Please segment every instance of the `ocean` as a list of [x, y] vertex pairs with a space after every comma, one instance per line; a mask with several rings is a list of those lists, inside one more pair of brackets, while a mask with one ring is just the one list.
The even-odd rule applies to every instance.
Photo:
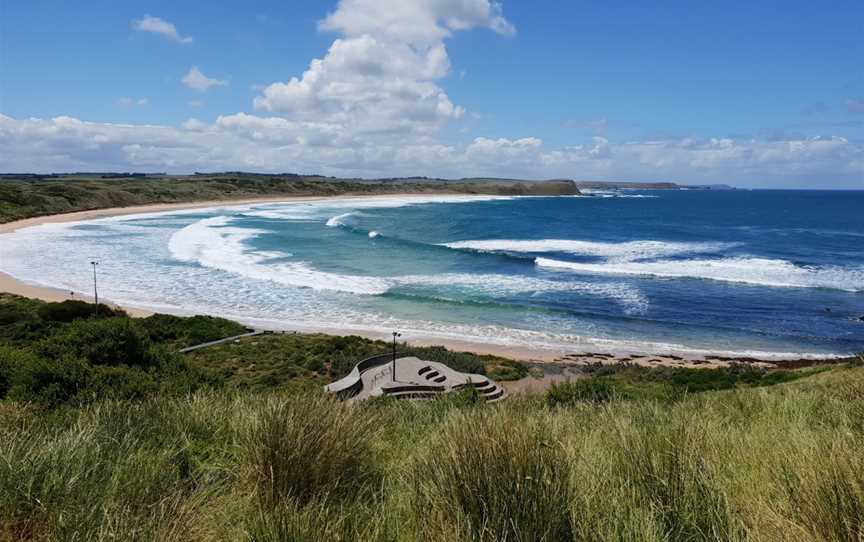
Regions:
[[122, 304], [182, 314], [203, 313], [232, 318], [263, 328], [330, 331], [342, 334], [371, 334], [400, 330], [406, 339], [448, 340], [566, 352], [715, 353], [763, 357], [845, 355], [864, 349], [864, 191], [614, 191], [555, 197], [388, 196], [259, 204], [122, 216], [76, 223], [42, 225], [0, 236], [0, 270], [29, 283], [52, 286], [89, 295], [92, 291], [91, 259], [98, 259], [99, 296]]

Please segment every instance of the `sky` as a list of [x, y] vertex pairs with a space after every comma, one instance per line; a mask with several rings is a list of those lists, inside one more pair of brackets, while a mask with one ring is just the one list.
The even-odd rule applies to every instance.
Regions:
[[260, 0], [209, 2], [115, 0], [0, 0], [0, 172], [125, 171], [181, 173], [234, 170], [370, 177], [419, 175], [455, 178], [476, 176], [730, 184], [743, 187], [864, 189], [864, 1], [759, 1], [730, 3], [681, 1], [647, 2], [560, 0]]

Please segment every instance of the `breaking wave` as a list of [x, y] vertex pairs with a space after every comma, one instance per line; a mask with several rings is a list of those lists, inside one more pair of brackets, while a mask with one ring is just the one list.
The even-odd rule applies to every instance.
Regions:
[[349, 213], [345, 213], [335, 216], [334, 216], [327, 220], [326, 226], [331, 227], [337, 227], [345, 225], [345, 220], [356, 213], [351, 212], [347, 212]]
[[775, 287], [820, 288], [842, 290], [852, 292], [864, 291], [864, 269], [854, 269], [835, 267], [798, 266], [786, 260], [755, 258], [741, 258], [705, 259], [674, 261], [640, 262], [578, 263], [539, 257], [535, 261], [536, 265], [542, 268], [591, 274], [634, 275], [675, 278], [692, 278]]
[[229, 227], [230, 217], [219, 216], [196, 222], [174, 233], [169, 242], [169, 249], [174, 258], [181, 261], [194, 262], [208, 268], [220, 270], [255, 279], [270, 281], [288, 286], [371, 295], [381, 294], [387, 291], [389, 284], [380, 278], [338, 274], [320, 271], [304, 262], [277, 263], [274, 259], [285, 258], [286, 254], [278, 253], [248, 251], [245, 242], [263, 232], [257, 229]]
[[614, 260], [625, 261], [652, 259], [686, 254], [719, 252], [734, 247], [736, 243], [708, 242], [671, 242], [650, 240], [610, 243], [560, 239], [522, 240], [469, 240], [446, 243], [442, 245], [455, 249], [464, 249], [485, 252], [502, 252], [535, 253], [558, 252], [579, 255], [602, 257]]

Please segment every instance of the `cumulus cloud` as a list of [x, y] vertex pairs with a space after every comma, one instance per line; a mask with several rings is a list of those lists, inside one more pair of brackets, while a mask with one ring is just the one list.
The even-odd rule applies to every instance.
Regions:
[[318, 25], [322, 30], [338, 32], [343, 36], [335, 40], [323, 58], [313, 60], [302, 76], [267, 85], [253, 103], [257, 109], [297, 120], [313, 120], [340, 125], [353, 132], [370, 135], [427, 137], [449, 121], [462, 118], [466, 110], [453, 103], [437, 82], [450, 73], [450, 60], [443, 40], [458, 31], [476, 27], [486, 27], [503, 34], [511, 34], [515, 28], [502, 16], [500, 5], [484, 0], [344, 0]]
[[501, 34], [508, 35], [515, 33], [515, 27], [504, 18], [500, 4], [486, 0], [415, 0], [408, 2], [401, 0], [341, 0], [336, 10], [319, 23], [321, 30], [336, 31], [350, 37], [373, 35], [413, 44], [430, 44], [439, 42], [454, 32], [479, 27], [485, 27]]
[[381, 143], [342, 133], [339, 125], [242, 114], [218, 117], [212, 124], [191, 118], [178, 128], [165, 126], [91, 123], [68, 117], [45, 119], [17, 119], [0, 115], [0, 140], [5, 141], [0, 156], [0, 171], [126, 170], [188, 172], [199, 170], [314, 171], [332, 175], [388, 176], [417, 174], [452, 177], [488, 175], [532, 178], [555, 177], [620, 180], [673, 180], [681, 182], [724, 182], [735, 184], [755, 183], [762, 186], [788, 186], [864, 188], [864, 145], [838, 137], [803, 138], [778, 141], [727, 138], [697, 139], [690, 138], [616, 143], [595, 136], [588, 144], [551, 148], [538, 138], [477, 138], [465, 145], [449, 145], [431, 141]]
[[191, 43], [194, 38], [181, 36], [178, 32], [175, 25], [158, 17], [145, 15], [142, 19], [133, 20], [132, 25], [135, 30], [157, 34], [162, 37], [180, 43]]
[[197, 66], [193, 66], [184, 76], [181, 81], [184, 85], [190, 88], [201, 92], [205, 92], [214, 86], [228, 86], [228, 81], [226, 80], [212, 79], [203, 74]]

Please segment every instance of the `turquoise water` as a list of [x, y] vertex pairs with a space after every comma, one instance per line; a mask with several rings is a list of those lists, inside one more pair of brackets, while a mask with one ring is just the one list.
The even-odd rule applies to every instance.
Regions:
[[266, 327], [289, 329], [330, 329], [347, 333], [402, 331], [407, 337], [460, 339], [506, 346], [529, 346], [559, 350], [689, 352], [708, 350], [753, 355], [849, 353], [864, 350], [864, 206], [864, 192], [774, 191], [656, 191], [569, 197], [492, 198], [450, 197], [393, 197], [270, 204], [121, 217], [73, 224], [40, 226], [0, 237], [0, 269], [23, 279], [82, 292], [91, 291], [89, 260], [100, 258], [101, 294], [114, 300], [174, 312], [203, 312], [236, 318]]

